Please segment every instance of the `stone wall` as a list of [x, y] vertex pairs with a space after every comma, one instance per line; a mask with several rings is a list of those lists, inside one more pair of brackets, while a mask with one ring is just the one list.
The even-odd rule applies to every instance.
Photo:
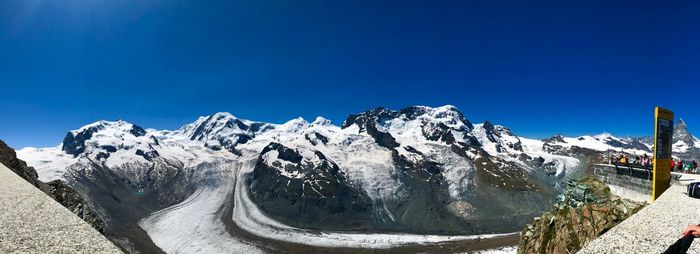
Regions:
[[653, 175], [651, 170], [641, 168], [626, 166], [620, 166], [604, 164], [594, 165], [594, 175], [603, 182], [606, 183], [614, 194], [624, 198], [641, 202], [646, 202], [650, 200], [652, 189], [651, 183]]
[[[651, 197], [652, 189], [652, 184], [653, 173], [651, 168], [646, 169], [637, 167], [619, 165], [597, 164], [594, 167], [594, 174], [598, 179], [607, 184], [610, 188], [612, 193], [621, 197], [640, 202], [649, 202]], [[671, 181], [674, 182], [680, 177], [680, 174], [672, 173]]]

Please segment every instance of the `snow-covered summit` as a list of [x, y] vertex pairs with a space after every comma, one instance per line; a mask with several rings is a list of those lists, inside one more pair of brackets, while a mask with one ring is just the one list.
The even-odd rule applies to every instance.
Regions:
[[674, 129], [673, 140], [674, 143], [673, 146], [674, 151], [682, 152], [686, 152], [690, 149], [695, 148], [700, 148], [700, 140], [696, 137], [691, 134], [685, 122], [680, 118]]
[[290, 120], [283, 124], [277, 126], [278, 129], [284, 131], [292, 133], [296, 133], [302, 131], [310, 126], [309, 122], [305, 120], [305, 119], [301, 117], [297, 117], [297, 118]]
[[120, 146], [134, 146], [142, 142], [136, 140], [142, 140], [142, 137], [146, 135], [146, 131], [140, 127], [122, 120], [114, 121], [103, 121], [105, 120], [86, 125], [76, 130], [69, 131], [64, 138], [62, 145], [62, 150], [75, 157], [84, 152], [96, 147], [111, 147], [107, 150], [113, 150]]
[[485, 150], [492, 154], [507, 153], [523, 153], [522, 144], [520, 138], [515, 135], [506, 127], [499, 125], [493, 125], [490, 121], [486, 121], [483, 123], [474, 125], [474, 133], [477, 138], [484, 147]]
[[332, 121], [321, 116], [317, 116], [315, 120], [311, 123], [313, 125], [328, 126], [332, 125]]
[[252, 121], [238, 118], [227, 112], [219, 112], [211, 115], [199, 117], [195, 122], [185, 125], [173, 134], [185, 137], [190, 140], [203, 143], [205, 147], [215, 150], [220, 150], [224, 149], [236, 154], [240, 154], [236, 148], [238, 144], [245, 143], [254, 138], [256, 134], [274, 128], [273, 124]]
[[126, 129], [130, 128], [135, 125], [120, 119], [115, 121], [101, 120], [85, 125], [75, 130], [71, 130], [70, 133], [74, 135], [77, 135], [83, 132], [89, 131], [89, 130], [113, 128], [117, 128]]
[[455, 106], [448, 105], [434, 108], [423, 106], [413, 106], [404, 108], [400, 110], [392, 110], [381, 107], [357, 114], [352, 114], [343, 122], [342, 127], [346, 128], [352, 125], [357, 125], [362, 129], [374, 123], [379, 127], [390, 127], [386, 124], [391, 120], [398, 119], [398, 121], [406, 122], [419, 119], [422, 122], [430, 122], [436, 124], [441, 123], [452, 129], [471, 129], [472, 125]]
[[589, 149], [595, 151], [603, 152], [608, 151], [623, 151], [639, 155], [640, 154], [651, 152], [651, 145], [640, 142], [638, 139], [630, 138], [618, 138], [609, 133], [602, 133], [595, 135], [587, 135], [576, 137], [565, 137], [558, 135], [544, 140], [545, 144], [549, 146], [555, 146], [567, 148], [576, 147]]
[[192, 140], [204, 141], [216, 139], [223, 137], [229, 137], [243, 135], [249, 135], [253, 134], [269, 124], [252, 121], [238, 118], [227, 112], [219, 112], [211, 115], [199, 117], [195, 122], [185, 125], [175, 132], [176, 134], [185, 136]]

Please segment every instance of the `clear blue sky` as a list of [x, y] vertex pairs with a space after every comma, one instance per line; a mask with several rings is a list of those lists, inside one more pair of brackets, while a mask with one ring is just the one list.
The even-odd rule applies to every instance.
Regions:
[[608, 132], [618, 135], [651, 135], [654, 105], [669, 107], [693, 129], [700, 131], [700, 14], [700, 2], [696, 1], [433, 1], [295, 1], [99, 0], [0, 0], [0, 137], [14, 147], [57, 145], [68, 130], [102, 119], [122, 119], [150, 128], [175, 129], [201, 115], [225, 110], [243, 118], [279, 123], [298, 116], [311, 119], [320, 114], [339, 124], [348, 114], [379, 106], [398, 108], [410, 105], [457, 105], [472, 122], [490, 121], [510, 127], [516, 134], [539, 138], [556, 134], [575, 135]]

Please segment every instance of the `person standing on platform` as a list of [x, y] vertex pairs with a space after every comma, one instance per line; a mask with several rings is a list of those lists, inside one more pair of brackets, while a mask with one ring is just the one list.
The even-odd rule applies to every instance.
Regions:
[[677, 171], [675, 166], [676, 166], [675, 160], [673, 159], [671, 159], [670, 164], [671, 171], [675, 171], [673, 172]]

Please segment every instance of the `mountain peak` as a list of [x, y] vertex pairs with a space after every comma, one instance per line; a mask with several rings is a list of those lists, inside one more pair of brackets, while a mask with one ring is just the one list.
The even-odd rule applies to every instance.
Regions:
[[331, 120], [325, 118], [321, 116], [317, 116], [315, 120], [310, 124], [314, 125], [323, 126], [327, 126], [332, 124]]
[[698, 139], [691, 134], [685, 122], [681, 119], [679, 119], [674, 128], [673, 133], [673, 143], [682, 142], [686, 144], [691, 147], [694, 146], [695, 143]]
[[202, 140], [211, 138], [211, 136], [223, 131], [232, 130], [238, 130], [238, 132], [242, 132], [248, 129], [249, 126], [239, 119], [230, 113], [226, 112], [219, 112], [206, 116], [201, 116], [194, 122], [182, 127], [176, 132], [187, 137], [192, 140]]
[[687, 131], [687, 126], [685, 122], [680, 118], [679, 119], [676, 125], [676, 128], [680, 128], [685, 130], [683, 131]]
[[125, 126], [129, 127], [134, 124], [132, 124], [123, 120], [119, 119], [114, 121], [102, 120], [97, 121], [83, 126], [78, 129], [69, 131], [75, 135], [76, 135], [81, 132], [92, 129], [99, 129], [112, 128], [116, 127]]
[[462, 113], [456, 106], [451, 105], [447, 104], [449, 105], [445, 105], [433, 108], [434, 111], [437, 112], [454, 112], [460, 115], [461, 117]]
[[308, 121], [301, 117], [298, 117], [291, 120], [290, 120], [283, 124], [278, 127], [289, 132], [296, 132], [307, 128], [309, 125]]
[[225, 119], [237, 119], [237, 117], [228, 112], [218, 112], [213, 114], [210, 116], [214, 119], [220, 120]]
[[490, 121], [486, 120], [483, 123], [483, 128], [487, 130], [488, 131], [493, 131], [493, 130], [495, 127]]
[[362, 130], [369, 124], [373, 122], [385, 120], [393, 118], [397, 116], [398, 112], [387, 109], [383, 107], [377, 107], [370, 110], [361, 113], [355, 114], [350, 114], [343, 123], [342, 126], [344, 128], [348, 127], [356, 123]]
[[76, 157], [87, 149], [86, 142], [96, 136], [101, 139], [123, 139], [128, 136], [135, 137], [145, 136], [147, 132], [140, 126], [121, 120], [111, 121], [102, 120], [86, 125], [77, 130], [69, 131], [64, 138], [62, 145], [62, 150]]
[[602, 140], [613, 138], [613, 135], [607, 132], [602, 132], [604, 133], [601, 133], [592, 137], [599, 139], [604, 139]]
[[546, 143], [566, 143], [566, 141], [564, 139], [563, 135], [559, 134], [557, 134], [549, 138], [543, 139], [542, 141]]

